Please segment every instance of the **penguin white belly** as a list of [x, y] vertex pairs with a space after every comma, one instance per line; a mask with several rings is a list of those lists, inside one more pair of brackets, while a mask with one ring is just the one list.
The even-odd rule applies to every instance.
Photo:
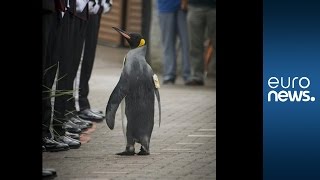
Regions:
[[121, 112], [122, 126], [125, 139], [125, 144], [127, 144], [127, 135], [126, 137], [127, 131], [127, 118], [125, 114], [125, 97], [121, 102]]

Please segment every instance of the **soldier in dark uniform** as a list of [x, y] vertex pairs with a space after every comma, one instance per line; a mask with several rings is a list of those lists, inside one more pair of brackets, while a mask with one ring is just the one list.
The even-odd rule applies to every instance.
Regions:
[[42, 92], [43, 90], [42, 99], [42, 142], [43, 150], [50, 151], [55, 151], [68, 150], [69, 146], [64, 143], [60, 143], [54, 140], [50, 133], [51, 121], [52, 109], [51, 102], [52, 88], [54, 81], [58, 65], [58, 61], [60, 53], [59, 50], [61, 32], [62, 32], [62, 14], [65, 10], [66, 5], [64, 0], [42, 0], [42, 39], [43, 43], [42, 56]]
[[79, 109], [80, 107], [79, 115], [81, 118], [93, 121], [99, 121], [103, 120], [103, 116], [102, 112], [92, 110], [88, 99], [89, 89], [89, 82], [92, 72], [95, 56], [99, 30], [100, 26], [100, 21], [102, 14], [109, 12], [112, 6], [112, 1], [106, 0], [90, 0], [88, 5], [89, 5], [89, 14], [88, 24], [86, 32], [83, 53], [83, 57], [81, 67], [80, 77], [79, 90]]
[[[59, 64], [58, 80], [56, 88], [59, 95], [55, 97], [55, 107], [53, 123], [53, 127], [56, 141], [68, 144], [72, 148], [78, 148], [82, 144], [75, 138], [79, 139], [79, 135], [74, 133], [79, 133], [93, 124], [80, 118], [75, 114], [75, 110], [73, 94], [73, 83], [76, 76], [77, 70], [80, 60], [82, 48], [80, 44], [82, 44], [84, 39], [84, 34], [86, 26], [86, 21], [88, 17], [88, 7], [87, 5], [88, 1], [76, 0], [69, 0], [67, 3], [67, 8], [63, 17], [61, 41], [61, 54]], [[83, 3], [85, 3], [83, 7]]]
[[[144, 38], [145, 38], [146, 42], [150, 42], [150, 31], [152, 19], [152, 1], [150, 0], [142, 0], [142, 20], [141, 27], [142, 31], [141, 33]], [[149, 64], [151, 64], [150, 49], [150, 44], [147, 48], [146, 59]]]

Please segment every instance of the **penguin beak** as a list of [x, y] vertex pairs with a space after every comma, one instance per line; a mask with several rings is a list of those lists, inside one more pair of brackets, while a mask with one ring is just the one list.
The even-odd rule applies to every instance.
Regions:
[[129, 41], [130, 37], [127, 32], [124, 31], [118, 28], [114, 27], [111, 27], [117, 31], [123, 36], [127, 39], [128, 39]]

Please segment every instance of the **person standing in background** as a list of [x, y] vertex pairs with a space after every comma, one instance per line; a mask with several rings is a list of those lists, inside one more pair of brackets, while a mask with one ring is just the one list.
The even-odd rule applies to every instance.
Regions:
[[187, 17], [189, 37], [190, 43], [190, 60], [192, 65], [193, 79], [190, 85], [200, 85], [200, 86], [204, 85], [204, 53], [205, 49], [204, 46], [206, 31], [208, 36], [212, 43], [214, 49], [215, 49], [216, 21], [216, 0], [188, 0], [187, 5], [188, 3], [188, 13]]
[[163, 84], [174, 84], [176, 79], [177, 60], [176, 43], [176, 37], [179, 36], [180, 41], [181, 45], [182, 57], [182, 75], [186, 86], [190, 84], [191, 68], [189, 58], [189, 47], [186, 16], [187, 16], [186, 11], [182, 9], [181, 0], [157, 0], [159, 23], [161, 31], [161, 38], [163, 50]]

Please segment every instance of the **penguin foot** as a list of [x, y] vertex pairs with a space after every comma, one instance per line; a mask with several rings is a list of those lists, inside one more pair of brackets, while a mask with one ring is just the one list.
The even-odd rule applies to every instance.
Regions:
[[136, 155], [150, 155], [150, 152], [148, 152], [142, 148], [141, 148], [139, 153]]
[[116, 155], [125, 156], [131, 156], [135, 155], [135, 154], [134, 150], [133, 152], [129, 151], [123, 151], [125, 152], [116, 153]]
[[141, 151], [136, 155], [150, 155], [150, 153], [149, 152]]

